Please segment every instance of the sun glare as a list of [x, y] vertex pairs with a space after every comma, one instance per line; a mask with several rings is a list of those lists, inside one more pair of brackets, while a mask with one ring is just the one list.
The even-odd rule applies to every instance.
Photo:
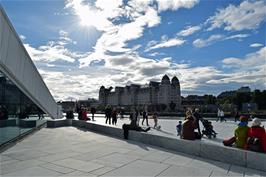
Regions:
[[93, 20], [91, 16], [93, 15], [91, 13], [87, 11], [88, 12], [84, 11], [80, 11], [79, 16], [80, 20], [80, 24], [83, 26], [91, 26], [93, 22]]
[[93, 23], [93, 19], [94, 21], [93, 17], [94, 15], [90, 8], [89, 8], [85, 6], [79, 5], [81, 4], [76, 4], [75, 8], [76, 10], [76, 12], [80, 19], [80, 25], [85, 26], [91, 26]]

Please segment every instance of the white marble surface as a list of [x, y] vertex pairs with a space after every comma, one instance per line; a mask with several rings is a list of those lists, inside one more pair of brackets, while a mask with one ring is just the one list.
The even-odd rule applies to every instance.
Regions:
[[[223, 140], [232, 137], [234, 134], [234, 130], [239, 122], [234, 122], [234, 118], [228, 119], [227, 118], [227, 122], [215, 122], [216, 118], [211, 118], [212, 124], [214, 128], [214, 130], [218, 133], [217, 138], [208, 139], [208, 138], [204, 136], [204, 138], [200, 141], [202, 141], [219, 145], [223, 146], [222, 143]], [[174, 117], [171, 119], [161, 119], [159, 118], [158, 124], [161, 125], [161, 129], [159, 130], [151, 128], [151, 130], [147, 133], [163, 136], [175, 138], [179, 138], [179, 136], [177, 136], [176, 130], [176, 126], [179, 120], [183, 121], [184, 117]], [[98, 124], [114, 127], [121, 128], [124, 123], [129, 123], [129, 119], [127, 118], [122, 119], [118, 119], [117, 125], [113, 125], [105, 124], [105, 120], [104, 115], [100, 114], [95, 117], [95, 121], [89, 121], [87, 122]], [[149, 126], [153, 128], [154, 124], [153, 119], [149, 119]], [[145, 121], [143, 126], [141, 123], [142, 123], [142, 119], [140, 119], [140, 125], [145, 128], [147, 127]], [[262, 125], [266, 128], [266, 121], [262, 121]], [[201, 129], [202, 131], [203, 127], [202, 124], [200, 123]], [[249, 127], [251, 124], [251, 122], [249, 122]]]
[[[126, 141], [102, 135], [87, 131], [82, 131], [72, 127], [64, 127], [53, 129], [43, 129], [28, 137], [11, 148], [0, 154], [1, 163], [0, 167], [0, 176], [66, 176], [144, 176], [226, 176], [230, 175], [237, 176], [265, 176], [265, 172], [260, 171], [233, 165], [205, 159], [190, 155], [179, 153], [132, 141]], [[16, 154], [18, 155], [19, 159], [16, 159]], [[26, 159], [19, 157], [27, 157]]]

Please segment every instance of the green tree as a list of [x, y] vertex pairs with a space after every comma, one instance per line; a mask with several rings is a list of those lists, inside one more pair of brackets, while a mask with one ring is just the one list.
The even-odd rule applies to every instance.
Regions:
[[217, 101], [215, 96], [211, 95], [204, 95], [204, 103], [207, 104], [216, 104], [216, 100]]
[[266, 90], [262, 91], [262, 92], [259, 90], [254, 90], [254, 92], [252, 94], [252, 102], [257, 103], [258, 107], [258, 109], [266, 109], [266, 102], [265, 104], [266, 96]]
[[233, 100], [233, 103], [237, 105], [239, 109], [240, 108], [241, 108], [243, 103], [247, 103], [251, 101], [251, 93], [247, 92], [249, 93], [245, 92], [237, 92]]

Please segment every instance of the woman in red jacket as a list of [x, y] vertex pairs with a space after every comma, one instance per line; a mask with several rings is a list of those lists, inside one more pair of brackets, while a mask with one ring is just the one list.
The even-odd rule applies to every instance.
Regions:
[[[265, 153], [266, 151], [266, 133], [264, 127], [261, 127], [261, 120], [257, 118], [254, 118], [252, 122], [252, 126], [251, 127], [248, 131], [248, 137], [247, 148], [248, 150], [252, 150], [252, 146], [256, 146], [260, 147], [258, 149], [258, 151], [263, 152]], [[256, 145], [256, 142], [253, 142], [257, 140], [256, 139], [258, 140], [258, 144]], [[257, 150], [253, 150], [256, 151], [257, 151]]]

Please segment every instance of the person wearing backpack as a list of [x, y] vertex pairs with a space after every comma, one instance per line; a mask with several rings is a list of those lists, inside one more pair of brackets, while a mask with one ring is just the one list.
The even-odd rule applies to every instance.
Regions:
[[261, 127], [261, 120], [258, 118], [254, 118], [252, 121], [252, 125], [250, 129], [249, 128], [247, 137], [248, 136], [247, 140], [246, 149], [249, 150], [257, 152], [266, 152], [266, 135], [264, 127]]

